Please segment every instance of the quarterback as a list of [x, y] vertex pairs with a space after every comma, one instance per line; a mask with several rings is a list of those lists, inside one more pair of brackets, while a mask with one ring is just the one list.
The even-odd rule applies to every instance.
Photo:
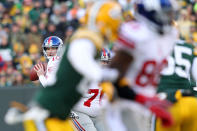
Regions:
[[45, 72], [42, 64], [37, 64], [35, 67], [35, 69], [39, 78], [39, 80], [43, 87], [46, 87], [48, 83], [49, 84], [54, 82], [52, 81], [55, 81], [55, 75], [57, 71], [58, 66], [60, 61], [61, 56], [61, 52], [63, 48], [63, 43], [61, 39], [59, 37], [55, 36], [50, 36], [44, 40], [44, 42], [42, 46], [43, 50], [43, 52], [45, 56], [48, 60], [47, 68]]

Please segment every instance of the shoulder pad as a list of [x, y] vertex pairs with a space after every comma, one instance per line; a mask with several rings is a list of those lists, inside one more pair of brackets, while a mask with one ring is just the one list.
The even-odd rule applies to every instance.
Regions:
[[92, 41], [96, 47], [97, 49], [101, 49], [104, 43], [103, 36], [102, 38], [101, 34], [98, 33], [90, 30], [86, 28], [79, 28], [73, 35], [71, 38], [71, 41], [76, 40], [74, 39], [86, 38]]
[[133, 40], [131, 41], [137, 42], [146, 40], [148, 35], [146, 35], [150, 33], [148, 29], [142, 24], [138, 22], [132, 21], [133, 22], [128, 22], [123, 24], [120, 30], [121, 35], [123, 35], [127, 37], [127, 38]]

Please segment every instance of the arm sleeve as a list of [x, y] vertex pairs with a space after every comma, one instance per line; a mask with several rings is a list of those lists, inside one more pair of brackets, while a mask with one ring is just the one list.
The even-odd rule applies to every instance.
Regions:
[[39, 80], [43, 87], [46, 87], [47, 85], [47, 80], [45, 76], [44, 75], [40, 75], [39, 78]]
[[86, 39], [78, 39], [74, 41], [73, 41], [70, 46], [68, 53], [68, 58], [74, 68], [81, 74], [90, 80], [95, 81], [101, 81], [102, 77], [102, 70], [100, 65], [96, 62], [94, 57], [95, 55], [96, 49], [94, 45], [90, 40]]
[[56, 78], [55, 75], [57, 71], [58, 70], [53, 70], [50, 74], [50, 76], [49, 74], [47, 78], [43, 75], [39, 76], [39, 80], [42, 85], [44, 88], [50, 85], [52, 85], [56, 82]]
[[77, 39], [71, 43], [70, 48], [68, 52], [68, 58], [71, 63], [76, 70], [85, 77], [90, 80], [99, 82], [103, 80], [108, 80], [112, 81], [116, 79], [118, 76], [118, 72], [116, 69], [102, 68], [100, 64], [96, 61], [94, 57], [95, 57], [96, 49], [94, 45], [90, 40], [86, 39]]

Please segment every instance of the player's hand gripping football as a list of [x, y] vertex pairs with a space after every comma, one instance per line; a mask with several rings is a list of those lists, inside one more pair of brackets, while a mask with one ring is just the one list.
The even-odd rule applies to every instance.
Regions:
[[137, 100], [140, 104], [141, 103], [147, 107], [150, 111], [156, 115], [156, 117], [160, 118], [162, 121], [163, 126], [169, 127], [170, 126], [173, 124], [173, 119], [171, 115], [168, 111], [169, 107], [172, 105], [169, 101], [165, 100], [161, 100], [157, 97], [156, 96], [152, 97], [149, 97], [141, 95], [137, 95], [136, 98], [136, 102]]
[[39, 64], [35, 65], [34, 69], [37, 73], [38, 77], [45, 74], [44, 68], [43, 64]]

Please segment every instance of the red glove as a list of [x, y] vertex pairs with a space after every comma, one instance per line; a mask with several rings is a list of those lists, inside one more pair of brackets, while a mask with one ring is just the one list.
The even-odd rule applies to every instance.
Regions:
[[166, 126], [167, 127], [172, 125], [173, 123], [173, 119], [171, 115], [167, 110], [172, 104], [168, 101], [164, 100], [161, 100], [157, 97], [149, 97], [141, 95], [137, 94], [139, 95], [136, 95], [135, 100], [140, 103], [147, 107], [150, 111], [156, 115], [156, 117], [160, 118], [162, 121], [163, 126]]

